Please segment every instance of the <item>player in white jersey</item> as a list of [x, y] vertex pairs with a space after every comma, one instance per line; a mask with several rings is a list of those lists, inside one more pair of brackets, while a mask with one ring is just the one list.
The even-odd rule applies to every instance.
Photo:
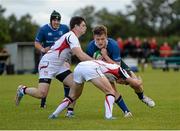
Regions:
[[16, 97], [16, 105], [19, 105], [20, 101], [25, 94], [29, 95], [36, 98], [43, 98], [47, 96], [51, 81], [54, 77], [64, 84], [70, 87], [70, 89], [73, 85], [73, 76], [70, 70], [66, 65], [65, 67], [65, 63], [70, 60], [72, 54], [76, 55], [81, 61], [90, 60], [92, 60], [92, 58], [82, 51], [78, 38], [83, 35], [86, 31], [86, 24], [84, 18], [77, 16], [73, 17], [72, 16], [70, 23], [70, 27], [71, 31], [65, 34], [60, 38], [55, 43], [51, 48], [42, 58], [39, 64], [39, 81], [38, 88], [33, 87], [27, 88], [27, 86], [20, 85], [17, 90]]
[[[100, 60], [93, 60], [91, 61], [87, 61], [81, 62], [75, 67], [74, 72], [74, 84], [73, 88], [70, 89], [69, 97], [65, 98], [62, 102], [57, 108], [49, 117], [51, 119], [57, 118], [60, 112], [64, 110], [66, 108], [75, 100], [79, 98], [82, 92], [84, 83], [86, 81], [90, 81], [98, 88], [103, 92], [106, 94], [105, 107], [105, 118], [108, 119], [112, 119], [112, 112], [113, 104], [115, 101], [119, 101], [121, 103], [120, 104], [125, 111], [124, 110], [125, 115], [123, 116], [128, 117], [132, 116], [131, 112], [128, 110], [123, 100], [121, 95], [115, 90], [113, 88], [110, 83], [108, 79], [105, 76], [105, 74], [110, 74], [113, 76], [117, 83], [119, 83], [122, 79], [134, 86], [141, 84], [141, 80], [131, 78], [125, 70], [120, 67], [120, 65], [116, 64], [112, 64], [104, 62]], [[111, 90], [114, 90], [110, 95], [109, 92]]]

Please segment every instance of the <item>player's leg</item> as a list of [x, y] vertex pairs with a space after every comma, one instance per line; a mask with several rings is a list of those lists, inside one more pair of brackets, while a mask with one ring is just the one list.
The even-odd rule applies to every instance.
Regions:
[[[75, 101], [72, 103], [71, 103], [67, 109], [66, 117], [74, 117], [74, 111]], [[70, 87], [64, 84], [63, 83], [64, 89], [64, 98], [69, 96], [70, 88]]]
[[63, 83], [64, 91], [64, 97], [67, 97], [69, 95], [70, 87], [64, 84]]
[[155, 102], [150, 98], [144, 95], [143, 86], [142, 88], [143, 84], [142, 86], [142, 81], [143, 80], [139, 79], [132, 78], [131, 77], [126, 80], [135, 91], [138, 96], [139, 99], [144, 103], [150, 107], [154, 107], [155, 106]]
[[114, 118], [112, 116], [113, 109], [113, 105], [115, 101], [115, 92], [113, 88], [112, 89], [111, 85], [106, 77], [105, 76], [103, 77], [99, 77], [92, 79], [91, 80], [92, 83], [103, 92], [106, 94], [105, 101], [105, 117], [106, 119], [110, 119]]
[[19, 104], [21, 100], [25, 94], [39, 99], [42, 98], [46, 97], [48, 93], [50, 84], [51, 83], [51, 79], [50, 79], [44, 78], [46, 79], [39, 79], [39, 81], [38, 88], [33, 87], [29, 87], [21, 85], [18, 87], [16, 97], [16, 105], [20, 105]]
[[[64, 87], [64, 93], [65, 97], [69, 96], [70, 87], [73, 86], [71, 85], [73, 84], [68, 82], [73, 80], [73, 76], [71, 71], [69, 70], [67, 70], [57, 75], [56, 78], [57, 79], [61, 82], [63, 82], [63, 85], [66, 85], [66, 87]], [[66, 115], [68, 117], [73, 117], [74, 115], [74, 111], [75, 101], [68, 107]]]
[[59, 113], [60, 113], [70, 105], [73, 101], [70, 97], [65, 97], [58, 107], [56, 109], [49, 117], [49, 119], [54, 119], [58, 117]]
[[40, 108], [46, 108], [46, 97], [45, 97], [41, 99]]
[[[57, 107], [55, 111], [49, 116], [49, 119], [54, 119], [58, 117], [59, 113], [60, 113], [69, 106], [77, 99], [78, 99], [81, 94], [82, 94], [83, 86], [85, 84], [80, 84], [72, 82], [73, 83], [75, 83], [71, 86], [70, 87], [70, 92], [68, 97], [65, 97], [61, 104]], [[69, 80], [71, 80], [71, 78], [68, 80], [69, 79], [65, 79], [67, 80], [70, 82]]]
[[115, 94], [116, 98], [115, 102], [118, 106], [123, 112], [124, 113], [124, 117], [131, 117], [132, 115], [130, 111], [124, 101], [121, 94], [119, 93], [118, 92], [116, 88], [116, 86], [114, 82], [110, 82], [111, 84], [111, 85], [115, 91]]
[[[64, 96], [67, 97], [69, 95], [70, 87], [67, 85], [63, 84], [64, 90]], [[63, 66], [67, 67], [67, 69], [71, 72], [67, 73], [66, 72], [66, 76], [70, 73], [72, 72], [68, 69], [70, 69], [70, 64], [67, 62], [65, 62]]]
[[[72, 117], [74, 114], [73, 110], [74, 110], [73, 106], [74, 107], [75, 100], [73, 103], [74, 104], [72, 104], [68, 107], [66, 116], [68, 117]], [[68, 97], [70, 89], [70, 87], [64, 84], [63, 83], [64, 89], [64, 97]], [[67, 62], [65, 62], [64, 65], [66, 67], [69, 69], [70, 69], [70, 64]]]
[[133, 79], [135, 80], [131, 82], [133, 83], [129, 83], [129, 82], [122, 80], [118, 82], [121, 84], [130, 84], [130, 87], [133, 88], [139, 99], [150, 107], [154, 107], [155, 106], [155, 102], [150, 98], [144, 95], [144, 93], [142, 81], [141, 77], [137, 77], [135, 73], [129, 69], [131, 68], [127, 67], [129, 66], [127, 65], [121, 60], [121, 66], [124, 70], [125, 69], [132, 79]]

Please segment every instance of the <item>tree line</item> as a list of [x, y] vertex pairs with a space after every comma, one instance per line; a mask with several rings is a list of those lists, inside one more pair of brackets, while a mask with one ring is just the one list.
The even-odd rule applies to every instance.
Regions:
[[2, 45], [7, 43], [14, 42], [32, 41], [34, 41], [35, 34], [40, 25], [37, 24], [32, 22], [32, 17], [28, 14], [27, 14], [23, 16], [18, 20], [14, 14], [12, 14], [7, 18], [6, 19], [3, 15], [6, 10], [7, 9], [3, 8], [0, 4], [0, 45], [2, 48]]
[[[91, 31], [94, 26], [98, 24], [105, 24], [108, 28], [108, 36], [114, 38], [121, 37], [125, 39], [129, 37], [129, 36], [133, 37], [137, 36], [141, 38], [148, 37], [156, 37], [160, 39], [166, 39], [170, 41], [170, 43], [175, 43], [180, 40], [180, 1], [178, 0], [134, 0], [131, 6], [130, 5], [126, 7], [126, 13], [125, 14], [120, 11], [114, 12], [109, 12], [108, 9], [104, 8], [100, 10], [96, 10], [96, 8], [92, 6], [89, 6], [76, 10], [73, 15], [80, 15], [84, 17], [87, 21], [87, 33], [80, 39], [83, 41], [89, 41], [92, 37], [92, 33]], [[0, 5], [0, 46], [7, 43], [13, 42], [30, 41], [34, 41], [34, 38], [39, 26], [37, 23], [33, 22], [31, 15], [27, 14], [23, 16], [18, 20], [14, 14], [12, 14], [7, 18], [4, 17], [3, 14], [7, 10]]]

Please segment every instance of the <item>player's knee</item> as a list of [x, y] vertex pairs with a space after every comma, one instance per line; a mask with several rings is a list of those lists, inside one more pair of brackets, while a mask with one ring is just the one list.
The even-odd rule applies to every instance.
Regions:
[[73, 100], [75, 101], [76, 100], [80, 97], [81, 94], [70, 94], [69, 97]]
[[73, 97], [68, 96], [64, 98], [67, 99], [69, 102], [70, 105], [72, 103], [76, 100], [72, 98]]
[[142, 82], [143, 81], [139, 80], [137, 82], [137, 87], [141, 88], [142, 86]]
[[133, 82], [132, 86], [136, 88], [141, 88], [142, 86], [142, 81], [138, 80], [134, 81], [136, 82]]
[[47, 91], [39, 91], [39, 98], [45, 98], [47, 95]]
[[110, 89], [106, 89], [105, 92], [105, 94], [111, 94], [115, 96], [116, 94], [115, 90], [111, 89], [110, 91]]

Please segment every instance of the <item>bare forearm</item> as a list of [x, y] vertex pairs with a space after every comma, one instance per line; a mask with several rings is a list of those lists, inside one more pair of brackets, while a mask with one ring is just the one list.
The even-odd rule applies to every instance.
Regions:
[[49, 52], [47, 51], [51, 48], [49, 47], [44, 48], [40, 43], [36, 42], [35, 43], [35, 48], [41, 52], [44, 53]]
[[81, 61], [93, 60], [94, 59], [85, 53], [83, 51], [82, 54], [78, 56], [77, 56], [80, 60]]
[[116, 62], [109, 58], [110, 57], [106, 55], [104, 56], [103, 57], [107, 63], [110, 63], [115, 64]]

